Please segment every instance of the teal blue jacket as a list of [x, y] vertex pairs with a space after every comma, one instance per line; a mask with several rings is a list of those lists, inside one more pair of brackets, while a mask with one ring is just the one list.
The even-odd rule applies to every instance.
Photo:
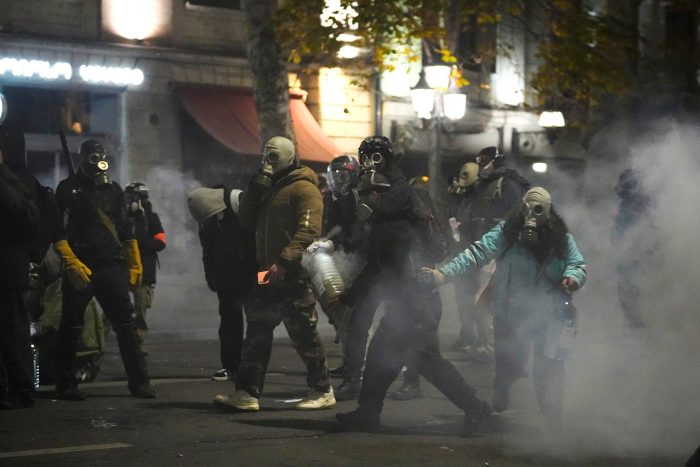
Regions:
[[500, 222], [481, 238], [440, 268], [448, 280], [460, 275], [473, 273], [481, 267], [489, 263], [492, 259], [496, 259], [496, 271], [491, 279], [491, 308], [495, 318], [521, 323], [528, 321], [532, 323], [545, 323], [552, 315], [552, 311], [562, 304], [563, 294], [560, 284], [565, 276], [576, 280], [580, 289], [587, 277], [585, 262], [571, 234], [567, 233], [568, 250], [565, 258], [561, 259], [554, 255], [550, 255], [543, 268], [539, 265], [530, 250], [517, 242], [509, 245], [503, 233], [504, 222]]

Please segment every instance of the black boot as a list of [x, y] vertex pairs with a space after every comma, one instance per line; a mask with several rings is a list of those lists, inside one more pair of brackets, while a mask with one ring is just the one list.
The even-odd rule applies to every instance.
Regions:
[[496, 384], [494, 387], [493, 397], [492, 398], [493, 410], [498, 413], [501, 413], [508, 409], [510, 400], [509, 395], [509, 387], [503, 384]]
[[337, 378], [341, 378], [345, 376], [346, 370], [346, 366], [344, 361], [340, 366], [329, 370], [329, 376], [332, 377]]
[[465, 412], [464, 427], [463, 435], [470, 436], [479, 431], [483, 422], [488, 418], [492, 411], [491, 406], [487, 403], [479, 400], [479, 404], [471, 411]]
[[340, 413], [336, 414], [336, 418], [344, 431], [376, 432], [380, 430], [380, 414], [378, 413], [364, 411], [359, 408], [355, 410], [355, 411], [343, 414]]
[[129, 389], [132, 396], [136, 398], [148, 399], [152, 399], [156, 398], [156, 393], [154, 387], [150, 383], [134, 384], [129, 383]]
[[61, 400], [74, 401], [82, 401], [86, 398], [84, 394], [78, 390], [77, 385], [70, 384], [63, 386], [56, 386], [56, 398]]
[[360, 393], [362, 386], [360, 379], [351, 377], [344, 379], [340, 386], [334, 390], [336, 400], [339, 401], [356, 400]]

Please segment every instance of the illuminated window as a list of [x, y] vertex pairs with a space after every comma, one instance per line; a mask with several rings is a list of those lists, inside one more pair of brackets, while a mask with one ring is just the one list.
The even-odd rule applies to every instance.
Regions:
[[240, 0], [186, 0], [186, 7], [199, 7], [218, 8], [240, 10]]

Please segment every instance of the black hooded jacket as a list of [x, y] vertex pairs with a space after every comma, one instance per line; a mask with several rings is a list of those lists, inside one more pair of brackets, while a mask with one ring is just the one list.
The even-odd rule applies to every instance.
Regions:
[[200, 224], [199, 235], [203, 251], [203, 262], [207, 284], [212, 291], [219, 292], [229, 291], [239, 298], [244, 298], [249, 294], [256, 282], [257, 267], [254, 234], [242, 226], [230, 203], [230, 190], [223, 186], [226, 208], [222, 213], [210, 217]]

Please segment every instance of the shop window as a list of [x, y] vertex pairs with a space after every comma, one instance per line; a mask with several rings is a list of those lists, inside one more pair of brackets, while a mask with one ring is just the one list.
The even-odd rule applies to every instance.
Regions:
[[70, 134], [111, 133], [116, 133], [118, 129], [117, 116], [117, 96], [112, 94], [100, 94], [81, 91], [61, 90], [27, 87], [4, 86], [3, 91], [8, 103], [8, 110], [7, 121], [27, 133], [56, 133], [61, 129]]
[[484, 66], [491, 73], [495, 73], [495, 62], [494, 58], [496, 46], [495, 35], [488, 27], [478, 25], [476, 15], [472, 15], [460, 25], [460, 29], [457, 36], [456, 55], [459, 59], [464, 70], [475, 72], [480, 72]]
[[186, 7], [191, 8], [203, 7], [208, 8], [220, 8], [225, 9], [240, 10], [240, 0], [185, 0]]

